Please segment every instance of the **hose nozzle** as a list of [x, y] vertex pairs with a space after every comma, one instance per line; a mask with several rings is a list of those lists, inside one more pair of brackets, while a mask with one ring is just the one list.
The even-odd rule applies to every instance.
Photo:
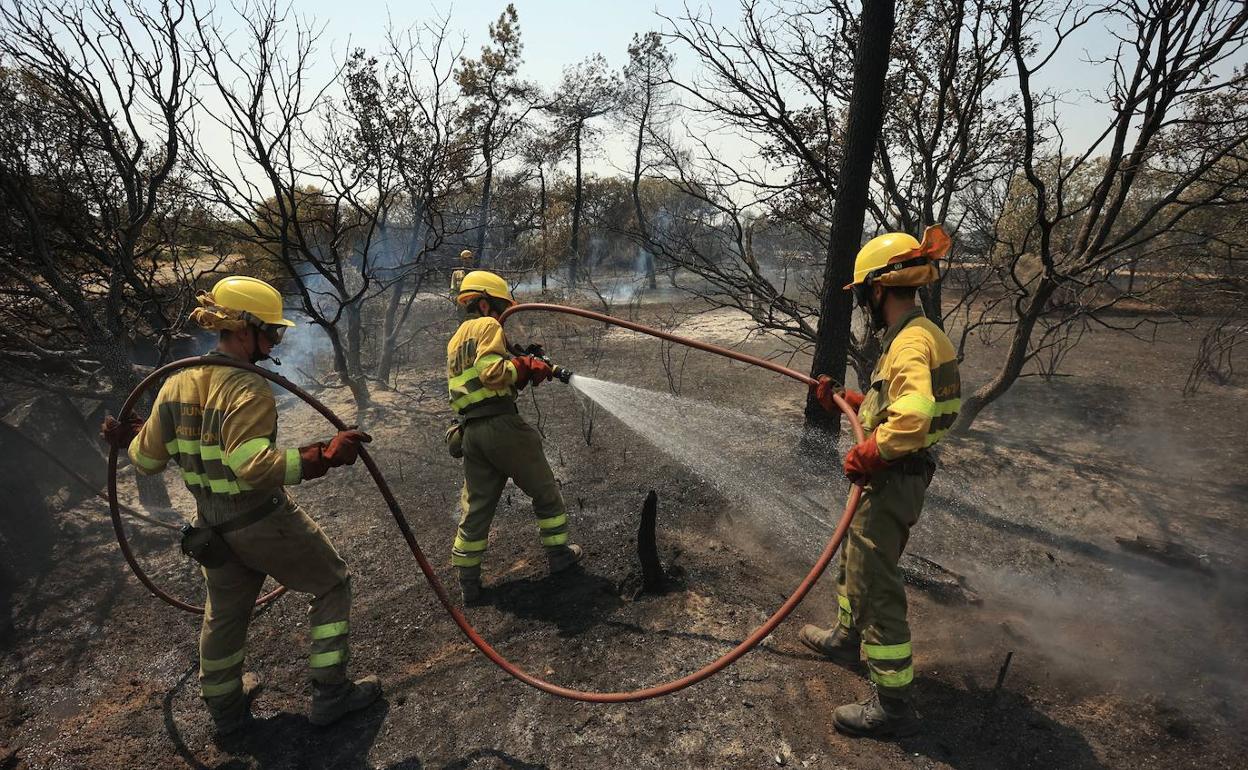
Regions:
[[552, 365], [552, 373], [555, 378], [566, 384], [570, 382], [570, 380], [574, 373], [569, 369], [560, 365]]

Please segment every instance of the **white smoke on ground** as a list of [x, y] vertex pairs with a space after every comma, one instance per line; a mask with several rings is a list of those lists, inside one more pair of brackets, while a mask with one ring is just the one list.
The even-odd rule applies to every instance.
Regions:
[[[797, 552], [808, 553], [824, 541], [810, 533], [830, 534], [836, 524], [832, 510], [840, 510], [847, 484], [834, 474], [811, 472], [795, 461], [794, 453], [802, 439], [801, 425], [768, 419], [694, 399], [574, 374], [570, 383], [580, 395], [593, 401], [717, 491], [728, 501], [731, 509], [765, 523], [764, 528]], [[841, 447], [820, 447], [819, 454], [840, 453]]]

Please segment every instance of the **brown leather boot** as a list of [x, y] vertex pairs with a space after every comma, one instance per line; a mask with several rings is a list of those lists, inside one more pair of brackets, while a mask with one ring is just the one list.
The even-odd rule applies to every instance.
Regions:
[[378, 677], [371, 675], [352, 682], [330, 685], [313, 682], [313, 696], [309, 719], [312, 724], [318, 726], [328, 726], [350, 713], [364, 709], [377, 700], [382, 695]]
[[245, 727], [252, 721], [251, 706], [255, 698], [263, 690], [263, 683], [259, 676], [253, 672], [245, 672], [242, 677], [242, 700], [225, 714], [212, 714], [215, 726], [215, 734], [220, 737], [229, 735], [238, 731]]
[[808, 648], [839, 664], [852, 666], [860, 663], [861, 635], [855, 630], [839, 625], [827, 630], [808, 624], [803, 627], [799, 633], [799, 640]]
[[852, 736], [879, 738], [908, 736], [918, 731], [919, 723], [912, 706], [908, 700], [898, 699], [880, 695], [879, 691], [873, 688], [872, 695], [863, 702], [844, 705], [837, 708], [833, 715], [833, 723], [838, 731]]
[[573, 544], [557, 548], [548, 548], [547, 553], [549, 572], [553, 574], [568, 569], [582, 560], [583, 551], [580, 545]]

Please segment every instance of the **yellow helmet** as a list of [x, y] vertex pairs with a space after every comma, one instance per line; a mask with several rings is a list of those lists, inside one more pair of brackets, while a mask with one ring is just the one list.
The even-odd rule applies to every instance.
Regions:
[[457, 299], [458, 304], [463, 306], [481, 297], [486, 296], [504, 301], [511, 305], [516, 304], [509, 286], [506, 280], [491, 271], [476, 270], [466, 274], [460, 284]]
[[460, 252], [459, 257], [460, 261], [466, 263], [471, 262], [473, 258], [473, 253], [470, 249], [465, 249]]
[[887, 286], [922, 286], [938, 281], [939, 273], [933, 262], [944, 258], [951, 245], [951, 241], [941, 225], [932, 225], [926, 229], [922, 243], [907, 233], [895, 232], [878, 236], [870, 240], [861, 248], [856, 257], [852, 282], [843, 288], [847, 290], [859, 285], [875, 282]]
[[211, 299], [218, 306], [222, 308], [248, 314], [264, 324], [292, 327], [296, 325], [283, 317], [283, 302], [281, 294], [273, 286], [262, 280], [247, 276], [229, 276], [217, 282], [211, 293]]

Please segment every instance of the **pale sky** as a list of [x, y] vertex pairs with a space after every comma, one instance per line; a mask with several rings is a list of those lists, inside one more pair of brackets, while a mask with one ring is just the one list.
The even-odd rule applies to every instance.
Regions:
[[[516, 0], [525, 52], [521, 75], [549, 89], [558, 83], [563, 68], [596, 53], [603, 53], [611, 67], [618, 70], [627, 62], [627, 47], [634, 34], [652, 30], [666, 31], [668, 25], [658, 14], [677, 17], [685, 14], [684, 2], [654, 2], [561, 2], [554, 0]], [[406, 27], [425, 17], [449, 13], [452, 33], [466, 39], [465, 55], [476, 56], [487, 37], [487, 26], [506, 6], [505, 0], [461, 0], [453, 4], [417, 2], [408, 4], [389, 4], [372, 0], [302, 0], [295, 5], [299, 14], [325, 24], [317, 55], [319, 77], [328, 78], [334, 61], [341, 61], [349, 48], [359, 46], [371, 51], [379, 50], [388, 19], [398, 27]], [[1067, 95], [1061, 117], [1072, 151], [1085, 146], [1104, 128], [1105, 112], [1088, 95], [1100, 96], [1109, 77], [1108, 69], [1083, 61], [1110, 53], [1115, 42], [1104, 28], [1088, 27], [1073, 37], [1035, 85], [1059, 89]], [[630, 161], [625, 140], [620, 138], [606, 145], [605, 157], [587, 160], [589, 170], [610, 174], [613, 166], [626, 168]], [[735, 27], [740, 14], [737, 0], [688, 0], [689, 7], [709, 9], [719, 24]], [[678, 75], [687, 79], [697, 66], [692, 54], [673, 44]], [[730, 155], [749, 151], [741, 139], [726, 139], [722, 150]], [[218, 6], [219, 12], [229, 13], [228, 6]], [[906, 35], [906, 30], [898, 28], [896, 35]]]

